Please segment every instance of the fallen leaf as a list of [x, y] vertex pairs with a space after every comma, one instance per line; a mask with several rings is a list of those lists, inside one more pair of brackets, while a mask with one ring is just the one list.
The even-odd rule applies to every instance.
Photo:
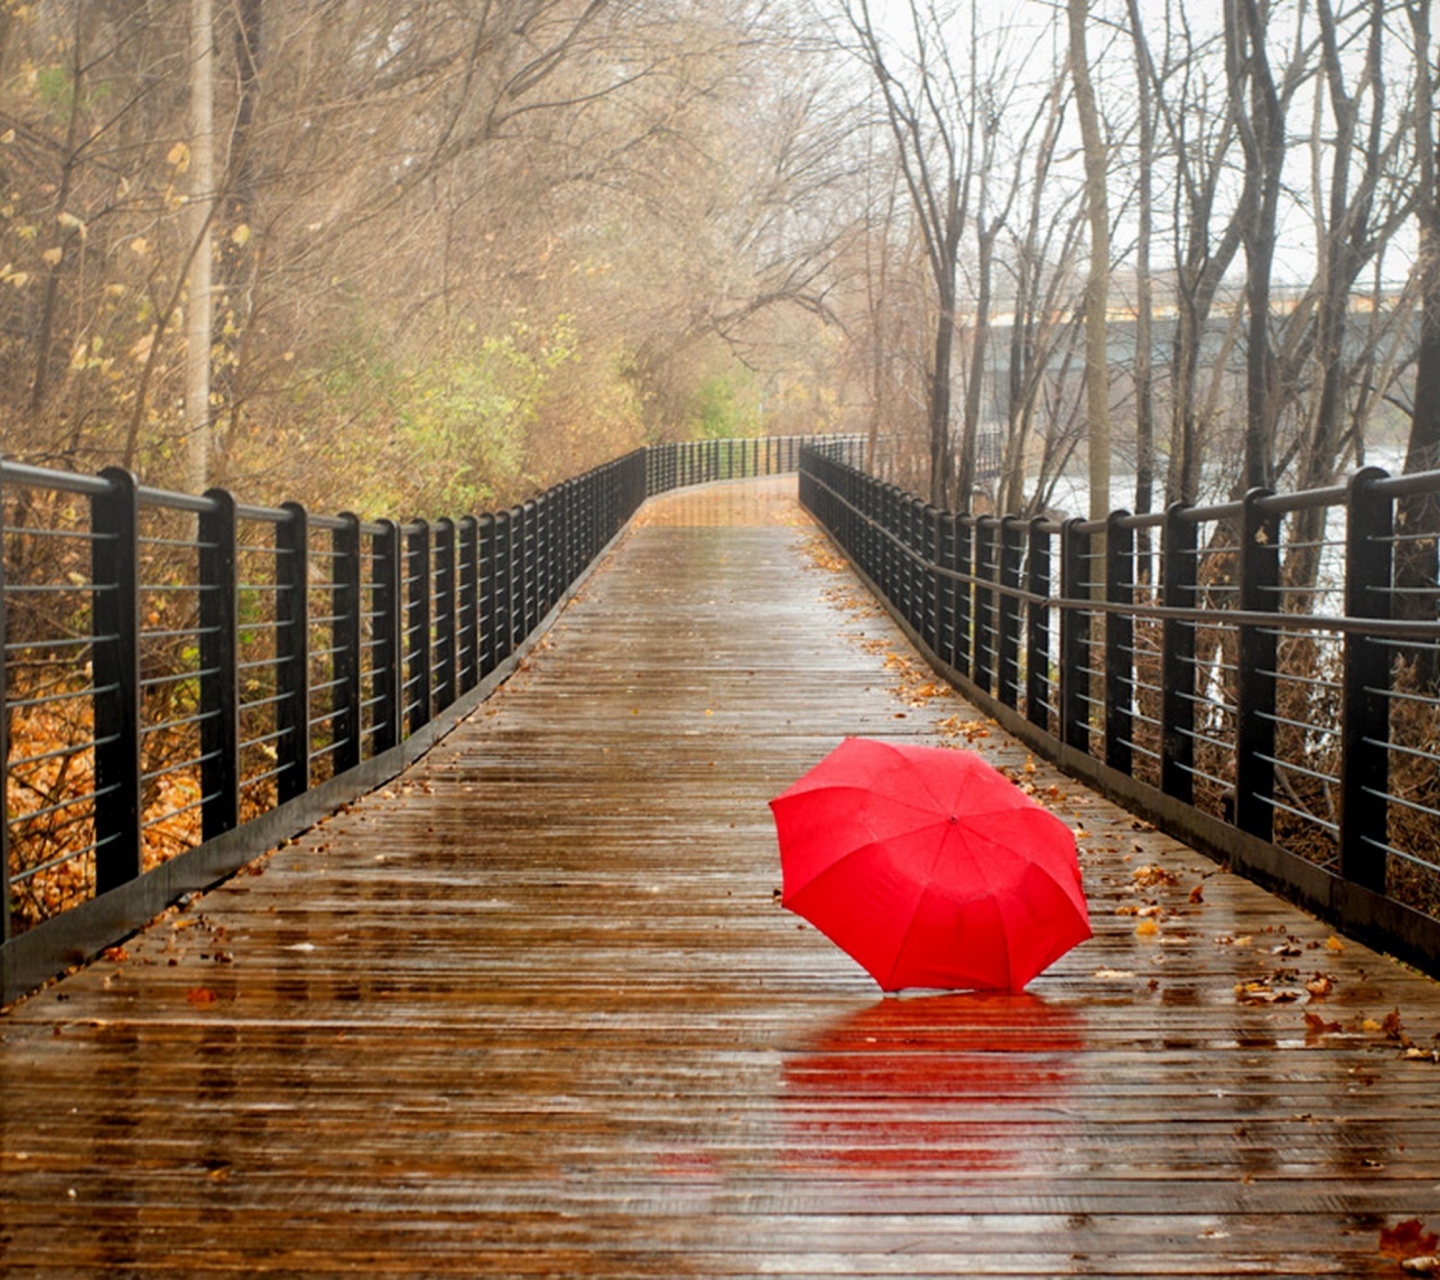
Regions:
[[1327, 938], [1325, 945], [1327, 950], [1336, 953], [1342, 953], [1345, 949], [1345, 943], [1333, 934]]
[[1440, 1241], [1440, 1236], [1426, 1231], [1420, 1221], [1412, 1218], [1404, 1221], [1391, 1228], [1381, 1229], [1378, 1249], [1382, 1255], [1403, 1260], [1433, 1254]]
[[1327, 1021], [1317, 1014], [1306, 1012], [1304, 1016], [1306, 1028], [1307, 1039], [1341, 1031], [1341, 1024], [1337, 1021]]
[[1159, 927], [1155, 920], [1147, 918], [1140, 921], [1137, 925], [1135, 931], [1136, 935], [1142, 937], [1148, 937], [1156, 935], [1159, 931]]
[[201, 987], [188, 990], [186, 997], [188, 1003], [196, 1005], [207, 1005], [215, 1002], [218, 998], [213, 990]]
[[1192, 904], [1200, 904], [1204, 902], [1203, 887], [1203, 882], [1194, 886], [1190, 892], [1188, 901]]
[[1312, 998], [1320, 999], [1329, 995], [1333, 990], [1333, 979], [1329, 976], [1322, 973], [1316, 973], [1314, 977], [1303, 984]]
[[1301, 992], [1293, 988], [1272, 988], [1267, 980], [1236, 983], [1234, 990], [1237, 1000], [1243, 1003], [1257, 1005], [1290, 1003], [1299, 999]]

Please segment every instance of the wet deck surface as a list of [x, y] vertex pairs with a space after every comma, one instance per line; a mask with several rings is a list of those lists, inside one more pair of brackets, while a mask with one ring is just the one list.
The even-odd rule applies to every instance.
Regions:
[[[1401, 1275], [1378, 1250], [1381, 1229], [1416, 1216], [1440, 1228], [1439, 988], [1328, 931], [1051, 773], [926, 680], [890, 624], [864, 603], [777, 484], [710, 489], [655, 503], [513, 681], [400, 782], [352, 807], [90, 968], [18, 1006], [0, 1024], [0, 1271], [6, 1275], [911, 1276]], [[848, 959], [774, 903], [778, 863], [766, 801], [849, 733], [954, 742], [985, 752], [1078, 829], [1097, 936], [1017, 995], [885, 999]]]

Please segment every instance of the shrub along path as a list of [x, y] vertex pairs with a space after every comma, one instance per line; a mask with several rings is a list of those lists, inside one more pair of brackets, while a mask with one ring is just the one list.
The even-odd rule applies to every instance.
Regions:
[[[1440, 1226], [1440, 1068], [1434, 1060], [1440, 988], [1325, 929], [1051, 773], [931, 680], [793, 506], [790, 480], [683, 493], [653, 503], [510, 683], [409, 773], [0, 1019], [0, 1270], [9, 1275], [787, 1276], [1401, 1274], [1381, 1235], [1414, 1217]], [[1078, 828], [1097, 936], [1019, 994], [885, 999], [851, 962], [774, 902], [780, 876], [766, 801], [848, 734], [913, 738], [979, 749]]]

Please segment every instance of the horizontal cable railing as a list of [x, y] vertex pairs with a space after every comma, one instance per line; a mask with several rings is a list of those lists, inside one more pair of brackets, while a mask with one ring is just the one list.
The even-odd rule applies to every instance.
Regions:
[[117, 468], [90, 478], [0, 461], [0, 758], [5, 762], [0, 884], [6, 906], [0, 950], [0, 1000], [7, 1000], [122, 936], [191, 889], [202, 887], [402, 768], [503, 676], [528, 640], [648, 495], [680, 486], [795, 471], [804, 443], [852, 463], [862, 460], [863, 439], [848, 436], [676, 442], [637, 450], [502, 511], [450, 519], [396, 521], [312, 514], [293, 502], [272, 508], [247, 505], [223, 489], [196, 496], [152, 490]]
[[[1139, 516], [1117, 511], [1104, 521], [955, 515], [818, 450], [807, 452], [801, 464], [800, 497], [951, 682], [1039, 752], [1168, 829], [1288, 895], [1350, 932], [1440, 974], [1440, 591], [1436, 587], [1434, 533], [1406, 532], [1402, 501], [1440, 496], [1440, 473], [1394, 477], [1367, 467], [1347, 484], [1289, 496], [1256, 491], [1233, 503]], [[1423, 573], [1400, 573], [1400, 558], [1418, 550]]]

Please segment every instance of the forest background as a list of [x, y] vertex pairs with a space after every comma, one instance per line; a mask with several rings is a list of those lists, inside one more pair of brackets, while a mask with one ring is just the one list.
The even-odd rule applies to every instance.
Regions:
[[1254, 484], [1313, 488], [1375, 455], [1414, 470], [1440, 459], [1440, 206], [1435, 189], [1435, 49], [1427, 0], [1064, 0], [960, 0], [0, 0], [0, 445], [8, 458], [86, 472], [117, 462], [168, 488], [228, 485], [253, 501], [301, 500], [317, 509], [428, 515], [491, 509], [640, 444], [678, 438], [820, 431], [870, 432], [898, 477], [941, 503], [1037, 510], [1053, 505], [1066, 474], [1088, 474], [1091, 510], [1222, 496]]

